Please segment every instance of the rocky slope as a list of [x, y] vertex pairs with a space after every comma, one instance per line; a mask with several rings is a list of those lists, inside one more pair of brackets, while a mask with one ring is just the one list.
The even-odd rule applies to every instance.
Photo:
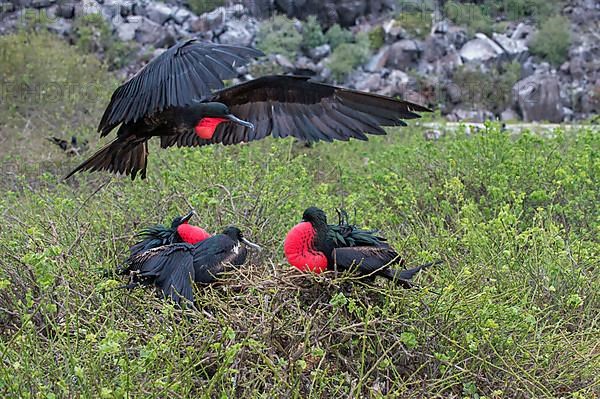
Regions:
[[[562, 122], [589, 118], [600, 110], [600, 4], [593, 0], [574, 0], [561, 4], [558, 12], [569, 19], [571, 38], [566, 61], [553, 66], [531, 51], [531, 43], [539, 28], [530, 17], [507, 21], [498, 16], [494, 21], [503, 24], [501, 32], [480, 32], [451, 21], [448, 8], [444, 9], [441, 0], [434, 8], [405, 10], [392, 0], [357, 1], [277, 0], [249, 0], [236, 5], [215, 0], [210, 4], [202, 0], [201, 9], [210, 11], [197, 15], [191, 9], [200, 9], [196, 3], [166, 2], [146, 0], [79, 0], [74, 2], [49, 0], [0, 0], [0, 33], [10, 32], [23, 23], [35, 22], [75, 43], [80, 39], [87, 25], [99, 19], [105, 21], [106, 29], [95, 27], [89, 33], [87, 48], [118, 60], [113, 65], [124, 77], [134, 72], [143, 62], [181, 38], [196, 37], [225, 44], [260, 45], [260, 30], [275, 23], [271, 16], [277, 13], [284, 14], [294, 21], [286, 33], [302, 39], [297, 51], [270, 55], [256, 65], [240, 71], [240, 80], [265, 71], [309, 74], [320, 80], [341, 83], [358, 89], [407, 98], [439, 109], [448, 119], [479, 121], [489, 119]], [[365, 55], [350, 73], [336, 73], [335, 63], [339, 62], [332, 45], [319, 37], [316, 41], [305, 40], [310, 33], [306, 18], [314, 14], [324, 30], [338, 24], [351, 30], [356, 39], [364, 32], [371, 40]], [[350, 55], [362, 49], [357, 46], [344, 48]]]

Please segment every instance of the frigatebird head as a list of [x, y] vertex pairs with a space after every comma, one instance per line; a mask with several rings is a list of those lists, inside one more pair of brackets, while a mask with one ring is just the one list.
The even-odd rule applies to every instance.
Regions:
[[209, 102], [207, 103], [202, 103], [202, 111], [204, 117], [213, 118], [221, 118], [225, 120], [254, 130], [254, 125], [250, 122], [241, 119], [231, 113], [228, 106], [222, 103], [216, 102]]
[[171, 229], [176, 230], [179, 226], [183, 224], [187, 224], [191, 218], [191, 217], [195, 215], [195, 210], [192, 209], [189, 213], [183, 216], [178, 216], [174, 218], [171, 224]]
[[234, 226], [230, 226], [225, 229], [222, 234], [226, 235], [235, 240], [243, 243], [251, 248], [261, 252], [262, 248], [260, 246], [246, 239], [243, 235], [240, 229]]
[[306, 209], [303, 214], [302, 221], [309, 222], [314, 225], [327, 225], [327, 218], [325, 212], [319, 208], [313, 206]]

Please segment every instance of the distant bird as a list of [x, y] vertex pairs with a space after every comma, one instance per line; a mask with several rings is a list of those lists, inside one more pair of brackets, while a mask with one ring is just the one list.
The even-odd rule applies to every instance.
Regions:
[[340, 219], [338, 225], [328, 225], [326, 215], [320, 208], [310, 207], [303, 214], [302, 222], [298, 224], [289, 231], [284, 242], [284, 253], [289, 263], [300, 270], [320, 273], [326, 270], [354, 271], [359, 276], [370, 278], [380, 276], [398, 283], [405, 288], [409, 288], [413, 285], [409, 280], [419, 271], [425, 268], [441, 262], [432, 262], [410, 269], [405, 270], [392, 268], [392, 264], [403, 267], [405, 262], [395, 250], [387, 243], [385, 238], [378, 236], [376, 231], [370, 230], [363, 230], [348, 223], [346, 212], [339, 212]]
[[55, 144], [61, 148], [68, 156], [80, 155], [87, 149], [89, 141], [85, 140], [80, 144], [76, 136], [72, 136], [69, 143], [67, 140], [51, 136], [46, 139]]
[[173, 146], [200, 146], [218, 143], [228, 145], [262, 139], [270, 135], [281, 138], [291, 136], [307, 142], [357, 139], [367, 140], [366, 134], [385, 135], [384, 126], [406, 126], [402, 119], [419, 118], [418, 112], [431, 111], [419, 105], [388, 97], [351, 90], [311, 81], [309, 77], [295, 76], [266, 76], [223, 89], [223, 80], [238, 76], [235, 67], [246, 64], [253, 58], [264, 54], [252, 48], [199, 42], [193, 39], [179, 42], [155, 58], [114, 92], [97, 129], [104, 137], [120, 125], [115, 139], [73, 170], [66, 178], [80, 171], [107, 171], [126, 175], [146, 177], [148, 149], [148, 140], [153, 137], [160, 137], [162, 149]]
[[126, 287], [132, 288], [154, 284], [159, 288], [165, 298], [170, 298], [175, 302], [179, 304], [182, 298], [193, 303], [193, 283], [209, 284], [215, 282], [223, 272], [228, 271], [231, 265], [238, 266], [244, 264], [247, 256], [247, 250], [244, 245], [260, 250], [259, 246], [247, 240], [237, 227], [228, 227], [221, 233], [203, 240], [197, 244], [179, 243], [160, 246], [130, 256], [126, 262], [126, 272], [130, 273], [131, 281]]
[[197, 226], [190, 225], [189, 220], [196, 214], [193, 210], [183, 216], [178, 216], [173, 219], [170, 227], [160, 224], [148, 227], [140, 231], [137, 235], [142, 240], [130, 247], [130, 257], [150, 249], [165, 245], [184, 242], [190, 244], [195, 244], [212, 236], [203, 229]]

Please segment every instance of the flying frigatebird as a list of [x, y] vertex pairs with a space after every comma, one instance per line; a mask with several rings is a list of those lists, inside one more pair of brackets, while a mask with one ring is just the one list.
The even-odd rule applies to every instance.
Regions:
[[126, 175], [146, 177], [148, 149], [148, 140], [155, 136], [160, 137], [162, 149], [173, 146], [200, 146], [218, 143], [228, 145], [257, 140], [270, 136], [281, 138], [291, 136], [306, 142], [358, 139], [367, 140], [366, 134], [385, 135], [384, 126], [406, 126], [402, 119], [419, 118], [418, 112], [431, 111], [420, 105], [384, 96], [352, 90], [312, 81], [308, 77], [292, 76], [265, 76], [224, 89], [223, 80], [237, 76], [236, 67], [264, 54], [253, 48], [205, 43], [192, 39], [179, 42], [151, 61], [115, 91], [97, 129], [104, 137], [120, 125], [115, 139], [73, 170], [66, 178], [80, 171], [107, 171]]
[[223, 272], [229, 271], [231, 265], [239, 266], [244, 264], [247, 256], [247, 250], [244, 245], [260, 250], [261, 248], [245, 238], [238, 227], [228, 227], [221, 233], [205, 239], [195, 244], [177, 243], [157, 247], [132, 255], [127, 259], [125, 272], [131, 275], [131, 282], [126, 287], [131, 288], [153, 284], [159, 288], [165, 298], [170, 298], [176, 303], [180, 303], [182, 298], [193, 303], [193, 283], [209, 284], [215, 282]]
[[377, 275], [396, 282], [406, 289], [413, 286], [409, 280], [419, 271], [425, 268], [441, 262], [433, 262], [409, 269], [391, 268], [392, 265], [404, 266], [405, 260], [387, 243], [385, 238], [378, 235], [376, 231], [361, 229], [354, 225], [348, 223], [346, 212], [340, 212], [340, 219], [338, 225], [328, 225], [325, 212], [315, 207], [308, 207], [303, 214], [302, 222], [293, 227], [288, 233], [284, 242], [284, 253], [289, 263], [300, 270], [320, 273], [326, 270], [354, 271], [359, 277], [372, 278]]

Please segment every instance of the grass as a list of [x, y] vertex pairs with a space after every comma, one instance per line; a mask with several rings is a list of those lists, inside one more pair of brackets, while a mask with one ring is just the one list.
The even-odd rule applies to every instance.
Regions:
[[[438, 141], [425, 141], [415, 123], [366, 142], [319, 144], [310, 149], [297, 148], [288, 140], [266, 140], [242, 146], [163, 150], [152, 146], [148, 180], [135, 182], [102, 174], [80, 175], [65, 183], [60, 178], [78, 162], [47, 146], [43, 136], [60, 132], [63, 125], [51, 126], [35, 116], [36, 110], [2, 102], [2, 113], [19, 114], [11, 125], [2, 125], [0, 228], [0, 394], [4, 397], [312, 397], [425, 397], [520, 398], [540, 397], [597, 398], [599, 391], [598, 366], [600, 221], [598, 217], [599, 135], [586, 128], [572, 135], [558, 130], [545, 137], [526, 132], [512, 138], [492, 125], [477, 134], [448, 133]], [[129, 293], [113, 288], [122, 283], [112, 270], [122, 261], [137, 229], [187, 211], [191, 205], [200, 213], [195, 222], [213, 232], [235, 223], [266, 249], [218, 285], [198, 289], [199, 312], [183, 312], [157, 299], [149, 289]], [[289, 228], [299, 221], [304, 208], [315, 203], [332, 215], [335, 207], [344, 205], [364, 227], [379, 227], [412, 265], [441, 257], [446, 263], [417, 277], [422, 289], [406, 291], [380, 281], [371, 286], [338, 275], [310, 276], [291, 271], [282, 254], [282, 239]], [[66, 100], [60, 107], [73, 110], [77, 130], [91, 137], [101, 110], [84, 111]], [[101, 81], [111, 81], [99, 65], [95, 75]], [[60, 66], [69, 77], [79, 66]]]

